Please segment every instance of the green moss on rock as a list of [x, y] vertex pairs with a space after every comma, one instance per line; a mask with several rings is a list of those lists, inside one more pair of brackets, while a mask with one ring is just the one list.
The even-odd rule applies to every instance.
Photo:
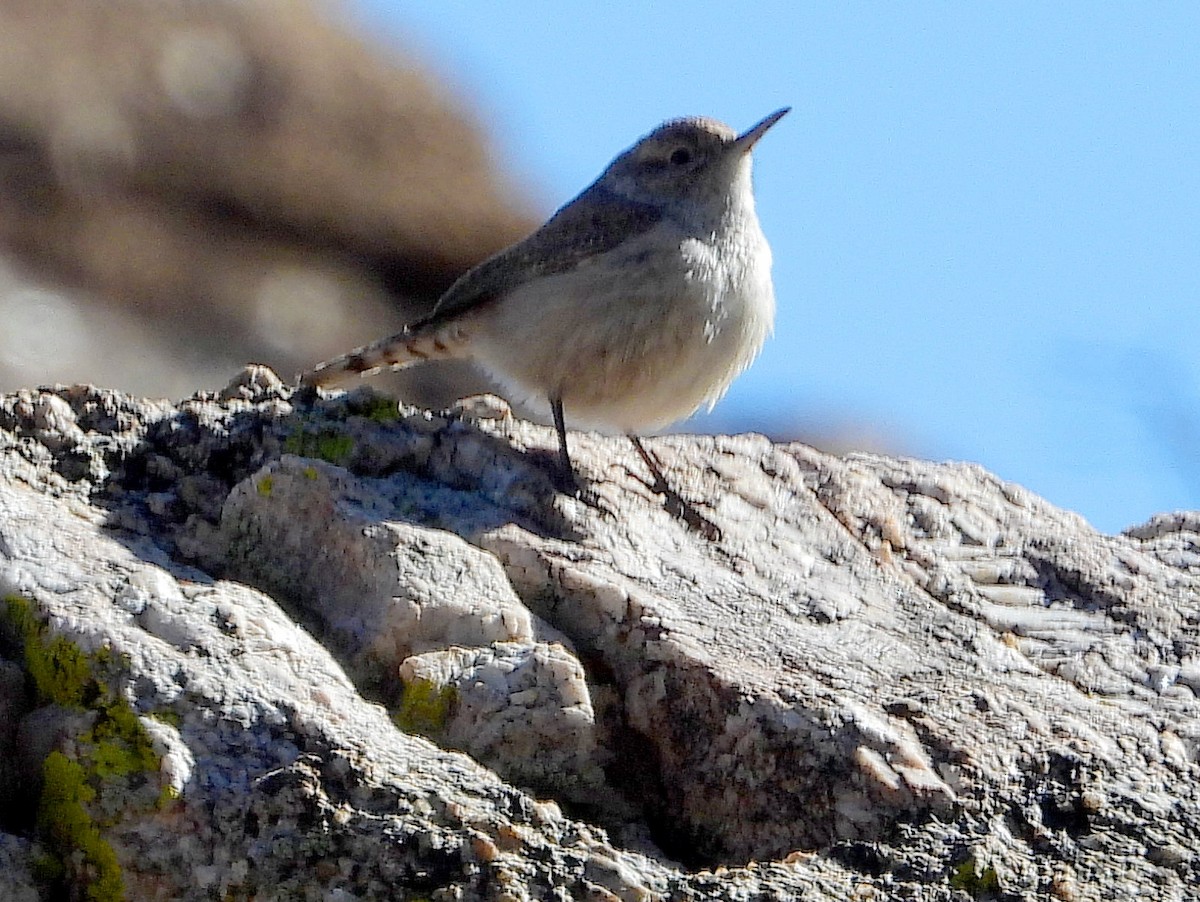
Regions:
[[973, 854], [955, 868], [950, 875], [949, 883], [952, 888], [965, 892], [976, 898], [986, 895], [999, 892], [1000, 888], [999, 878], [995, 868], [991, 866], [982, 867]]
[[362, 401], [354, 406], [354, 413], [381, 424], [396, 422], [400, 417], [399, 406], [395, 399], [381, 394], [371, 393], [363, 396]]
[[50, 847], [60, 853], [60, 860], [66, 863], [69, 855], [76, 880], [83, 877], [85, 897], [94, 902], [114, 902], [125, 898], [121, 869], [112, 847], [105, 841], [97, 824], [90, 812], [90, 806], [96, 799], [96, 790], [84, 766], [58, 751], [52, 751], [43, 762], [43, 789], [38, 812], [38, 829]]
[[37, 615], [32, 601], [8, 594], [2, 608], [5, 630], [22, 647], [25, 667], [35, 687], [39, 704], [52, 704], [93, 714], [89, 726], [74, 738], [72, 755], [56, 750], [49, 753], [42, 764], [43, 783], [36, 826], [52, 855], [38, 868], [42, 875], [62, 877], [81, 890], [85, 899], [103, 902], [125, 898], [120, 866], [113, 848], [104, 840], [103, 829], [141, 807], [158, 805], [161, 795], [154, 780], [146, 775], [157, 775], [161, 766], [150, 737], [129, 702], [110, 686], [124, 666], [108, 648], [87, 652], [65, 637], [53, 635]]
[[285, 452], [300, 456], [319, 459], [340, 466], [348, 462], [354, 450], [354, 439], [334, 429], [324, 429], [313, 431], [301, 428], [289, 435], [285, 440], [283, 446]]
[[25, 667], [34, 682], [39, 699], [46, 703], [53, 703], [72, 708], [82, 707], [89, 696], [94, 695], [95, 688], [90, 665], [86, 655], [73, 643], [62, 637], [47, 637], [43, 626], [34, 614], [32, 603], [16, 594], [4, 597], [4, 610], [8, 627], [22, 647]]
[[405, 683], [400, 704], [394, 713], [394, 721], [401, 730], [434, 738], [442, 733], [452, 710], [458, 699], [457, 690], [452, 686], [443, 686], [430, 680], [418, 678]]

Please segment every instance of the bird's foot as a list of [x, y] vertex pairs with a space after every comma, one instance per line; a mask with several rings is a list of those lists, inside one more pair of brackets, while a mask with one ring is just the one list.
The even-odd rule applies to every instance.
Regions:
[[615, 514], [596, 491], [579, 479], [572, 468], [560, 466], [554, 469], [552, 479], [556, 491], [582, 502], [597, 511], [611, 518]]
[[630, 434], [629, 438], [647, 466], [652, 476], [652, 482], [643, 481], [649, 490], [662, 496], [664, 509], [675, 518], [680, 520], [691, 530], [698, 533], [710, 542], [719, 543], [722, 537], [721, 529], [671, 486], [663, 475], [659, 461], [644, 446], [638, 437]]
[[656, 481], [652, 483], [646, 483], [650, 490], [662, 496], [664, 509], [677, 519], [682, 521], [688, 528], [699, 534], [712, 543], [719, 543], [723, 537], [721, 529], [696, 508], [693, 504], [679, 494], [664, 481]]

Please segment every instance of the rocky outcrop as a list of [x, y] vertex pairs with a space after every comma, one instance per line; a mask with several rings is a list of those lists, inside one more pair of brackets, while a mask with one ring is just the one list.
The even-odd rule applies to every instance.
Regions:
[[860, 456], [834, 457], [752, 436], [672, 437], [650, 441], [679, 490], [721, 529], [717, 542], [689, 530], [650, 490], [632, 449], [619, 440], [573, 433], [573, 453], [590, 490], [579, 500], [553, 490], [553, 432], [507, 416], [497, 401], [430, 415], [364, 390], [332, 397], [295, 396], [264, 369], [250, 369], [224, 392], [167, 405], [86, 387], [23, 392], [0, 398], [0, 577], [5, 604], [2, 704], [4, 872], [12, 897], [43, 898], [57, 887], [142, 898], [721, 899], [1187, 899], [1200, 881], [1200, 655], [1200, 513], [1165, 516], [1113, 537], [974, 466]]

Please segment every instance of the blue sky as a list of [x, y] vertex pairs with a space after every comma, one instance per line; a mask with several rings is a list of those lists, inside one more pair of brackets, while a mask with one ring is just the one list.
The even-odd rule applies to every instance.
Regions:
[[778, 318], [774, 338], [713, 414], [693, 425], [706, 429], [849, 434], [864, 443], [922, 457], [973, 460], [1114, 532], [1164, 510], [1200, 507], [1200, 4], [1117, 3], [541, 3], [395, 2], [356, 0], [357, 15], [379, 41], [400, 43], [447, 78], [492, 136], [517, 185], [547, 214], [585, 187], [616, 154], [665, 118], [710, 114], [742, 130], [781, 105], [794, 109], [755, 149], [759, 216], [774, 249]]

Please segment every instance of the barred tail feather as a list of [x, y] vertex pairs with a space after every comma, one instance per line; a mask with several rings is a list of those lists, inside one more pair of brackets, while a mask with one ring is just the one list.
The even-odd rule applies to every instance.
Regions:
[[364, 346], [319, 364], [301, 376], [301, 384], [308, 386], [323, 386], [339, 382], [351, 375], [367, 376], [387, 368], [398, 369], [429, 360], [450, 359], [464, 356], [468, 338], [460, 324], [452, 323], [440, 328], [414, 331], [406, 330]]

